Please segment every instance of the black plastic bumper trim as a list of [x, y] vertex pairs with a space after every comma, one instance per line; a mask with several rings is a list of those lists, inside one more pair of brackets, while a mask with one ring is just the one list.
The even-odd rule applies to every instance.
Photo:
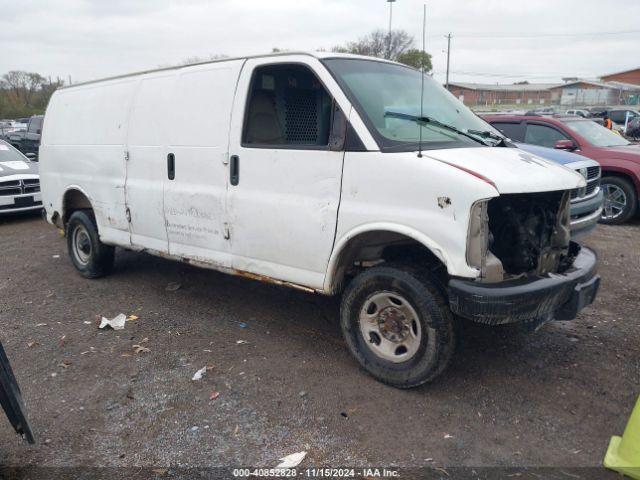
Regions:
[[596, 273], [597, 256], [594, 251], [583, 247], [577, 256], [571, 269], [561, 274], [551, 274], [545, 277], [535, 276], [497, 283], [484, 283], [476, 281], [455, 278], [450, 280], [448, 286], [450, 307], [453, 313], [477, 322], [491, 325], [556, 319], [561, 320], [570, 320], [576, 317], [578, 312], [593, 302], [599, 288], [600, 278]]

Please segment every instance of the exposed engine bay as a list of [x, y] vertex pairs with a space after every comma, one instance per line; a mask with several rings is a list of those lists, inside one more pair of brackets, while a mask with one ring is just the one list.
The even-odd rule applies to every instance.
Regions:
[[475, 205], [471, 215], [470, 232], [470, 243], [473, 236], [477, 237], [477, 244], [481, 249], [470, 250], [468, 257], [470, 264], [481, 268], [481, 278], [485, 281], [499, 281], [526, 275], [536, 275], [543, 276], [549, 273], [561, 273], [570, 268], [579, 250], [579, 245], [570, 242], [569, 218], [570, 196], [569, 191], [557, 191], [525, 194], [506, 194]]

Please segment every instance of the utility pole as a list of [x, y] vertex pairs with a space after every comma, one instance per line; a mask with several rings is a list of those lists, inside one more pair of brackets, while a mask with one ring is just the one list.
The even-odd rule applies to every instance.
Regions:
[[392, 27], [392, 7], [396, 0], [386, 0], [390, 7], [389, 18], [388, 42], [387, 49], [387, 59], [390, 59], [391, 55], [391, 49]]
[[449, 80], [450, 60], [450, 55], [451, 39], [451, 35], [450, 33], [446, 36], [447, 40], [447, 56], [446, 77], [446, 89], [449, 90]]

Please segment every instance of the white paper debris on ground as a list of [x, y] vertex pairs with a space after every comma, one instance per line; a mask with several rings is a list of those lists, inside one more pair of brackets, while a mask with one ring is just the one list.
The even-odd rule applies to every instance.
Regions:
[[302, 462], [305, 457], [307, 453], [306, 451], [302, 451], [288, 455], [280, 459], [281, 463], [276, 466], [276, 468], [293, 468], [297, 466]]
[[98, 328], [102, 329], [108, 326], [115, 330], [120, 330], [124, 329], [126, 319], [126, 315], [122, 313], [110, 320], [104, 317], [101, 318], [101, 322]]
[[195, 373], [192, 378], [192, 381], [196, 381], [202, 379], [207, 370], [207, 368], [206, 366], [202, 368]]
[[245, 340], [238, 340], [237, 339], [236, 344], [248, 344], [249, 342]]

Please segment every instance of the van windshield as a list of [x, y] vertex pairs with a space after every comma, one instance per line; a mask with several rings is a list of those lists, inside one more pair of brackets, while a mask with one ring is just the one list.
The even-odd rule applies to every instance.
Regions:
[[459, 101], [430, 76], [425, 75], [422, 113], [420, 108], [421, 90], [421, 73], [415, 69], [395, 64], [371, 60], [334, 58], [323, 60], [365, 122], [383, 151], [416, 151], [422, 128], [423, 149], [435, 149], [492, 145], [501, 141], [502, 135]]

